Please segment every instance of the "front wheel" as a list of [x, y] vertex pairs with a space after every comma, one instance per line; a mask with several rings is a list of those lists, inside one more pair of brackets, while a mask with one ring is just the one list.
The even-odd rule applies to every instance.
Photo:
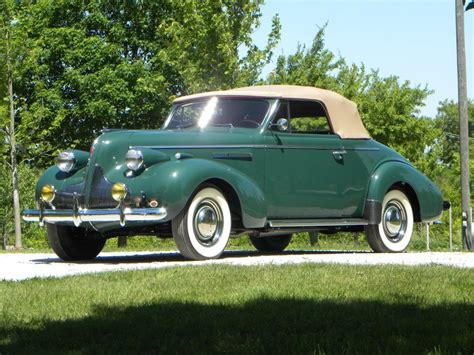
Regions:
[[217, 189], [213, 187], [205, 187], [198, 192], [194, 197], [188, 207], [183, 210], [179, 215], [172, 220], [172, 233], [180, 253], [185, 257], [190, 259], [199, 260], [217, 258], [222, 254], [229, 240], [231, 229], [231, 214], [229, 206], [224, 195]]
[[49, 244], [57, 256], [66, 261], [83, 260], [89, 260], [95, 258], [102, 250], [105, 244], [106, 240], [102, 235], [97, 232], [75, 227], [50, 224], [47, 224], [47, 235]]
[[382, 211], [381, 222], [377, 225], [368, 225], [365, 230], [368, 243], [375, 252], [401, 252], [405, 251], [412, 237], [414, 222], [413, 212], [411, 204], [407, 196], [401, 190], [391, 190], [385, 196], [382, 205]]

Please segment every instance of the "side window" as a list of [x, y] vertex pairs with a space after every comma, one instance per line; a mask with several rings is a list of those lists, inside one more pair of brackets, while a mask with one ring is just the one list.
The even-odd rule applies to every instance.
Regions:
[[325, 110], [322, 104], [316, 101], [290, 101], [290, 124], [292, 133], [319, 134], [332, 134], [331, 130]]

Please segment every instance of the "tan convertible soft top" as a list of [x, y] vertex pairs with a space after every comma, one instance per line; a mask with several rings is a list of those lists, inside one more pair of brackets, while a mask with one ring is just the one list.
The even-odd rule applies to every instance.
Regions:
[[341, 138], [351, 139], [368, 139], [370, 137], [362, 122], [355, 103], [332, 91], [311, 87], [288, 85], [264, 85], [239, 88], [229, 90], [209, 92], [181, 97], [173, 101], [176, 103], [201, 98], [217, 96], [228, 96], [235, 97], [239, 96], [246, 97], [259, 97], [272, 98], [295, 99], [316, 100], [322, 102], [326, 107], [331, 124], [334, 130]]

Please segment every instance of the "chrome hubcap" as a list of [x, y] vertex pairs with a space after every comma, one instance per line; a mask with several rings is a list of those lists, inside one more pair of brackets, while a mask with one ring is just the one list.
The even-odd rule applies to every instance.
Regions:
[[200, 235], [207, 239], [212, 237], [215, 233], [217, 226], [217, 217], [214, 210], [208, 206], [203, 206], [198, 212], [196, 217], [197, 227]]
[[401, 240], [404, 236], [406, 232], [407, 226], [407, 215], [404, 206], [397, 200], [390, 200], [386, 205], [383, 216], [383, 226], [385, 233], [389, 239], [393, 242], [397, 242]]
[[197, 208], [194, 217], [194, 230], [199, 242], [204, 245], [211, 246], [215, 244], [219, 239], [222, 233], [223, 225], [223, 220], [222, 213], [218, 205], [215, 201], [208, 199], [201, 201]]

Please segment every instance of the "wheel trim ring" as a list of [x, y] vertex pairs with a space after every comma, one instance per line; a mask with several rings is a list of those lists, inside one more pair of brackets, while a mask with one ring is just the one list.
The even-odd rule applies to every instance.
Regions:
[[[408, 226], [408, 221], [406, 209], [400, 201], [394, 199], [387, 202], [384, 210], [382, 216], [382, 224], [385, 234], [390, 241], [396, 243], [401, 241], [404, 237], [406, 233]], [[400, 224], [397, 226], [397, 222]]]
[[[194, 233], [198, 242], [202, 245], [206, 247], [210, 247], [216, 244], [219, 240], [223, 233], [224, 225], [223, 214], [218, 203], [212, 199], [206, 198], [199, 202], [195, 210], [193, 217], [193, 225]], [[206, 223], [199, 220], [202, 211], [211, 211], [216, 220], [216, 224], [214, 230], [208, 234], [204, 235], [202, 232], [203, 228], [205, 228], [202, 224]]]

